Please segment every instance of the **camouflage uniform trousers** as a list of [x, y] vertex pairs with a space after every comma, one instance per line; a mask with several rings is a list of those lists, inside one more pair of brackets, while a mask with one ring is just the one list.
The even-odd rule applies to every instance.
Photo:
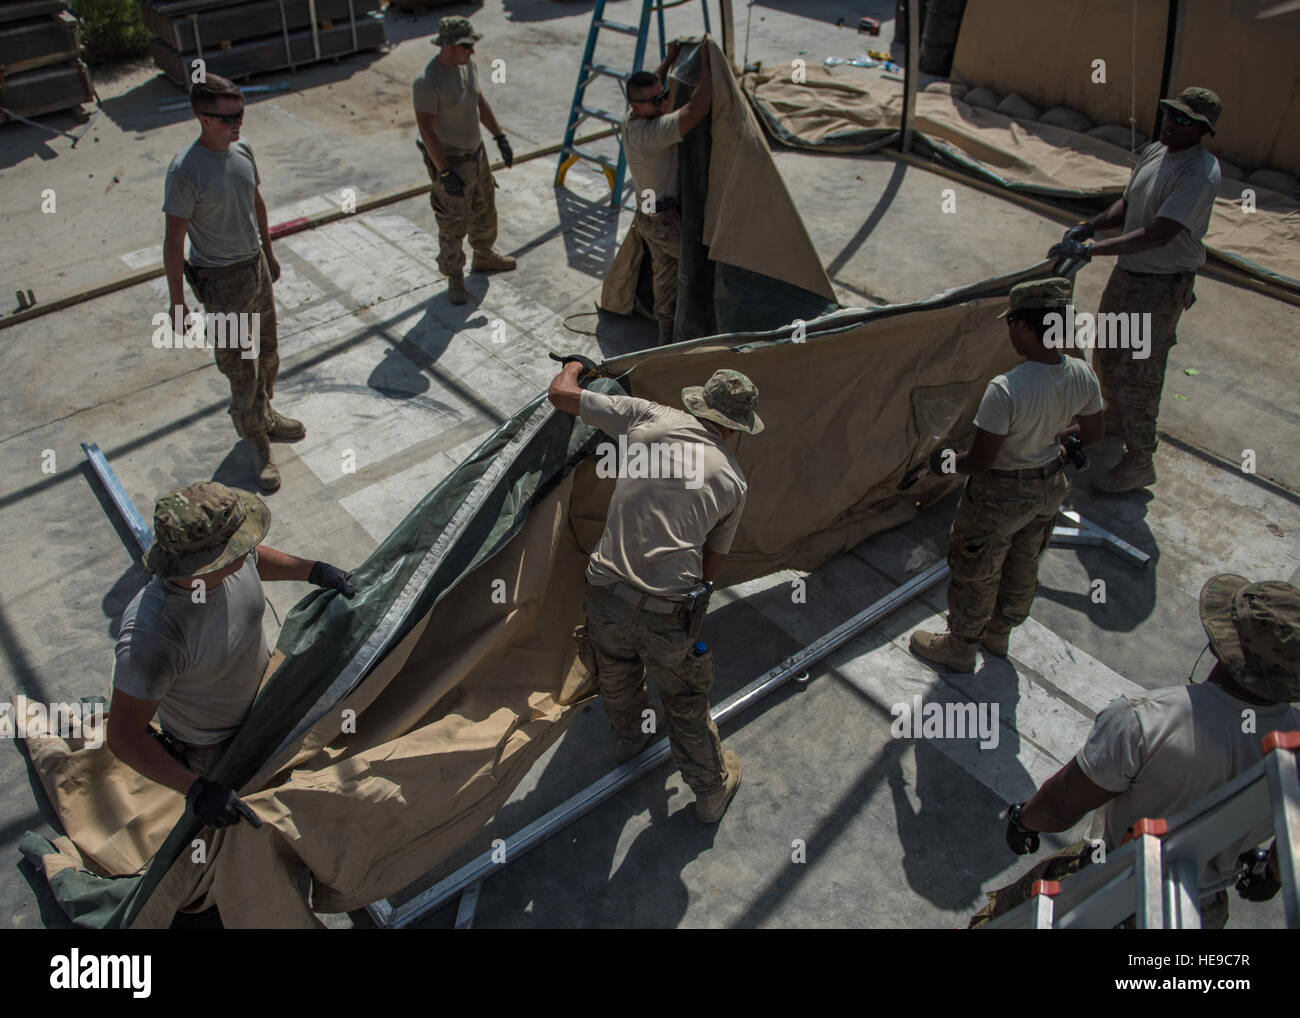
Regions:
[[[1062, 881], [1080, 871], [1092, 863], [1094, 848], [1089, 840], [1080, 840], [1043, 858], [1013, 882], [987, 894], [988, 903], [969, 920], [968, 929], [976, 929], [1031, 899], [1034, 884], [1039, 880]], [[1229, 904], [1226, 892], [1221, 891], [1201, 901], [1202, 929], [1222, 929], [1226, 923], [1229, 913]], [[1131, 917], [1118, 926], [1133, 929], [1136, 921]]]
[[1148, 461], [1157, 447], [1157, 419], [1169, 353], [1176, 342], [1176, 329], [1182, 312], [1194, 303], [1194, 272], [1154, 276], [1139, 276], [1117, 267], [1112, 272], [1101, 299], [1099, 313], [1149, 313], [1151, 324], [1149, 357], [1136, 359], [1132, 349], [1097, 348], [1093, 354], [1093, 366], [1100, 382], [1108, 419], [1116, 424], [1129, 452]]
[[635, 223], [638, 233], [650, 251], [654, 306], [654, 315], [659, 328], [658, 344], [665, 345], [674, 342], [681, 226], [680, 210], [673, 205], [651, 216], [638, 209], [635, 216]]
[[265, 436], [268, 428], [270, 405], [279, 368], [277, 322], [270, 270], [264, 254], [260, 253], [255, 259], [235, 265], [211, 268], [187, 265], [186, 276], [208, 315], [257, 313], [259, 317], [259, 339], [255, 357], [247, 357], [237, 344], [214, 349], [215, 362], [231, 386], [231, 405], [229, 410], [237, 435], [252, 442]]
[[948, 562], [951, 570], [948, 594], [950, 632], [969, 639], [978, 639], [988, 626], [991, 631], [1008, 632], [1028, 617], [1037, 585], [1039, 558], [1048, 546], [1057, 513], [1070, 487], [1062, 469], [1047, 478], [1009, 478], [985, 474], [969, 478], [949, 533]]
[[430, 202], [439, 231], [438, 269], [446, 276], [463, 274], [466, 259], [463, 248], [464, 239], [468, 236], [472, 250], [485, 254], [491, 251], [497, 237], [497, 216], [494, 193], [496, 186], [485, 150], [482, 144], [473, 155], [448, 155], [448, 166], [463, 180], [464, 195], [455, 196], [448, 194], [438, 177], [438, 173], [420, 145], [420, 150], [432, 182]]
[[661, 614], [645, 611], [619, 598], [608, 588], [587, 583], [586, 632], [593, 652], [597, 682], [611, 725], [618, 736], [631, 742], [642, 737], [643, 712], [649, 709], [649, 695], [645, 680], [647, 668], [653, 674], [663, 702], [665, 723], [675, 765], [697, 796], [720, 790], [725, 775], [718, 732], [710, 714], [708, 693], [715, 678], [711, 651], [697, 657], [687, 632], [684, 612]]

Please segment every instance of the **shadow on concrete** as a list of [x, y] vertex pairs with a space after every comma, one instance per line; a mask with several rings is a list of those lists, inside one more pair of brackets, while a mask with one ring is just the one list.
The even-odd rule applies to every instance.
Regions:
[[[510, 22], [533, 22], [563, 18], [591, 11], [594, 6], [593, 0], [504, 0], [503, 6]], [[613, 20], [622, 20], [617, 12], [613, 12]], [[627, 22], [635, 23], [635, 17], [628, 17]]]
[[[54, 134], [35, 126], [17, 121], [0, 124], [0, 168], [12, 167], [34, 156], [44, 161], [51, 160], [72, 151], [73, 140]], [[31, 118], [37, 123], [44, 124], [52, 128], [75, 134], [89, 119], [90, 114], [85, 112], [62, 111]], [[88, 134], [78, 144], [78, 151], [93, 144]]]
[[[850, 34], [856, 37], [857, 20], [864, 15], [872, 16], [883, 22], [894, 19], [895, 3], [891, 0], [868, 0], [849, 6], [838, 0], [757, 0], [753, 5], [753, 14], [755, 21], [761, 16], [764, 9], [775, 10], [809, 19], [828, 22], [833, 27], [838, 20], [843, 20]], [[738, 37], [743, 40], [744, 36], [746, 15], [741, 4], [736, 4], [734, 18]], [[865, 50], [869, 40], [872, 48], [880, 49], [879, 38], [862, 34], [860, 50]], [[829, 52], [820, 56], [835, 55]]]
[[619, 209], [611, 208], [607, 197], [594, 202], [564, 187], [556, 187], [555, 192], [556, 207], [559, 220], [559, 229], [563, 237], [568, 266], [590, 277], [603, 280], [615, 254]]
[[[472, 19], [483, 7], [482, 1], [445, 4], [439, 4], [437, 0], [428, 0], [428, 5], [419, 11], [407, 10], [390, 5], [385, 12], [387, 39], [395, 46], [408, 41], [436, 36], [441, 18], [449, 16], [464, 16]], [[429, 44], [428, 50], [430, 57], [437, 53], [437, 48]]]
[[853, 256], [885, 216], [898, 193], [907, 171], [907, 163], [895, 162], [889, 180], [880, 195], [875, 206], [869, 214], [863, 224], [836, 257], [827, 264], [826, 271], [829, 276], [835, 276]]

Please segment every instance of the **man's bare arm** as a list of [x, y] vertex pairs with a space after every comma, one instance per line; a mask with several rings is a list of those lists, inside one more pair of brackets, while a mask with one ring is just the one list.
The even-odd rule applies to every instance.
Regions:
[[149, 732], [149, 725], [157, 710], [160, 701], [144, 701], [115, 689], [110, 706], [106, 740], [109, 750], [123, 762], [142, 775], [184, 795], [199, 777], [174, 759]]
[[503, 133], [497, 120], [485, 96], [480, 92], [478, 99], [478, 111], [480, 120], [494, 138]]
[[1062, 832], [1073, 826], [1087, 813], [1103, 805], [1119, 794], [1100, 787], [1090, 780], [1080, 769], [1077, 759], [1073, 758], [1042, 785], [1021, 811], [1020, 824], [1028, 830], [1043, 832]]
[[703, 549], [703, 580], [711, 583], [716, 582], [726, 558], [725, 554], [716, 551], [706, 546]]
[[684, 137], [708, 115], [712, 101], [712, 82], [707, 49], [702, 47], [700, 53], [701, 72], [690, 99], [678, 112], [679, 133]]
[[582, 390], [577, 380], [582, 368], [580, 362], [570, 361], [564, 365], [551, 382], [548, 392], [548, 399], [560, 411], [578, 416], [580, 412], [580, 402]]
[[306, 582], [315, 560], [308, 560], [285, 553], [266, 545], [259, 545], [258, 550], [257, 570], [261, 580], [268, 581], [277, 581], [286, 580]]
[[1091, 256], [1115, 256], [1139, 253], [1164, 246], [1180, 234], [1186, 231], [1186, 227], [1172, 219], [1162, 217], [1158, 217], [1147, 226], [1123, 235], [1098, 241], [1091, 248]]
[[170, 306], [169, 314], [175, 315], [175, 309], [180, 306], [182, 318], [178, 325], [184, 329], [184, 315], [188, 313], [184, 303], [184, 246], [187, 233], [189, 220], [169, 214], [165, 214], [164, 266], [169, 292]]
[[1097, 231], [1115, 228], [1122, 226], [1127, 206], [1126, 200], [1122, 196], [1103, 212], [1086, 221]]

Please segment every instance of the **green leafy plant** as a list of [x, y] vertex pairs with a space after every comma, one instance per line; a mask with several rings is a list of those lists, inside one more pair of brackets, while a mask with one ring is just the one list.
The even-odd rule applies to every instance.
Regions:
[[91, 66], [99, 66], [148, 54], [150, 35], [141, 21], [138, 0], [73, 0], [72, 10], [81, 20], [81, 41], [83, 57]]

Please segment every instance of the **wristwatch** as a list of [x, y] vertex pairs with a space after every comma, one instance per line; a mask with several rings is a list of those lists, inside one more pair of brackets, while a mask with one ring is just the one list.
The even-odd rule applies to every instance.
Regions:
[[1035, 833], [1023, 825], [1020, 820], [1021, 813], [1025, 803], [1023, 802], [1016, 802], [1010, 808], [1008, 815], [1009, 822], [1017, 829], [1026, 833]]

